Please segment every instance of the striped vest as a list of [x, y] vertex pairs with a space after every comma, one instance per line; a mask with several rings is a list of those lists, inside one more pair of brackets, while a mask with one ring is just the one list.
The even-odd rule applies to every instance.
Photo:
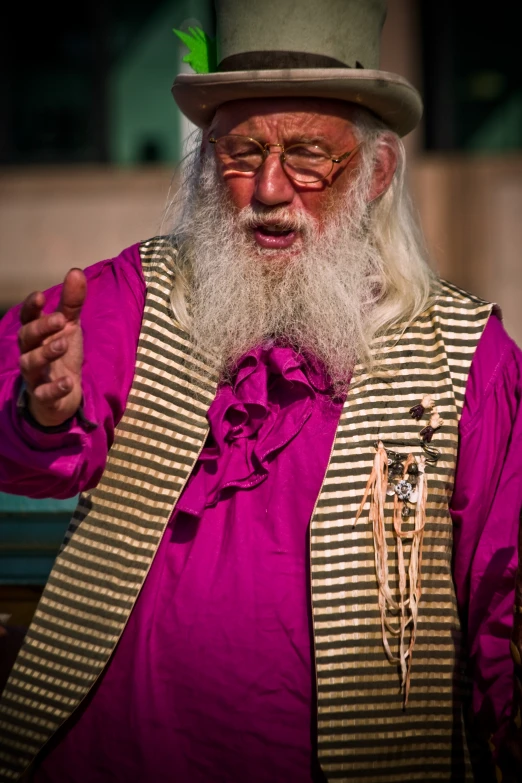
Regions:
[[[467, 690], [457, 611], [451, 572], [452, 526], [448, 511], [455, 465], [459, 421], [471, 359], [492, 307], [446, 283], [441, 283], [435, 303], [390, 346], [377, 338], [374, 349], [381, 359], [379, 372], [370, 375], [357, 368], [358, 382], [351, 388], [342, 412], [326, 473], [310, 524], [313, 638], [316, 667], [318, 750], [323, 771], [329, 781], [473, 780], [462, 715]], [[132, 389], [99, 485], [82, 496], [3, 695], [0, 712], [0, 781], [18, 781], [38, 753], [84, 699], [103, 670], [124, 629], [175, 504], [198, 458], [208, 431], [206, 412], [214, 397], [217, 380], [204, 359], [190, 358], [188, 337], [172, 318], [169, 296], [172, 285], [174, 251], [165, 239], [152, 239], [140, 247], [147, 294]], [[444, 422], [432, 441], [441, 454], [436, 464], [427, 468], [428, 498], [422, 565], [422, 591], [408, 705], [404, 710], [397, 669], [385, 658], [378, 606], [372, 531], [367, 512], [353, 525], [372, 465], [378, 438], [416, 455], [422, 454], [419, 431], [427, 422], [414, 421], [407, 411], [427, 393], [433, 397]], [[391, 589], [398, 592], [396, 546], [389, 516], [387, 533]]]

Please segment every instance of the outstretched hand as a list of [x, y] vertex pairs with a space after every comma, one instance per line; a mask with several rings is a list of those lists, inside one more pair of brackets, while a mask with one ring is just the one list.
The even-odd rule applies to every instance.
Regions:
[[53, 314], [41, 314], [46, 299], [42, 292], [35, 292], [28, 296], [22, 305], [20, 318], [22, 325], [18, 334], [21, 373], [26, 383], [29, 400], [29, 410], [36, 421], [43, 426], [58, 426], [76, 414], [82, 400], [81, 374], [83, 359], [83, 341], [80, 323], [80, 316], [86, 295], [87, 285], [84, 273], [79, 269], [71, 269], [66, 275], [58, 308]]

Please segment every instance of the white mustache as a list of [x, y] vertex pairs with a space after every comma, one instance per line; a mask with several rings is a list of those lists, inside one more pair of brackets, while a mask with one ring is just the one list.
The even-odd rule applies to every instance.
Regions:
[[279, 208], [275, 208], [265, 212], [258, 211], [249, 206], [242, 209], [237, 216], [238, 227], [242, 229], [272, 228], [276, 227], [283, 231], [299, 231], [309, 236], [313, 235], [317, 229], [317, 224], [314, 218], [302, 212], [296, 211], [292, 211], [284, 207]]

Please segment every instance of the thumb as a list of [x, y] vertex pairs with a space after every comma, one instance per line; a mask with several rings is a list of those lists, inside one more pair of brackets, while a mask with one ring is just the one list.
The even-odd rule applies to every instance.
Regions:
[[84, 274], [82, 270], [77, 268], [72, 268], [67, 274], [64, 280], [60, 302], [58, 311], [63, 313], [67, 321], [78, 321], [87, 291], [87, 282]]

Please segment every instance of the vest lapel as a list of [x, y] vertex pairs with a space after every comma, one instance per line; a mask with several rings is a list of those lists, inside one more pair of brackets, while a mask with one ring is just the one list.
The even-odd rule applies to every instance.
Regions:
[[[322, 768], [330, 780], [350, 782], [359, 779], [372, 783], [422, 779], [426, 781], [473, 780], [463, 721], [467, 684], [461, 646], [461, 634], [451, 571], [452, 523], [447, 509], [452, 491], [458, 440], [458, 424], [471, 358], [492, 307], [442, 283], [437, 302], [391, 346], [375, 345], [375, 353], [381, 353], [381, 368], [372, 376], [361, 375], [347, 397], [336, 435], [329, 466], [311, 525], [311, 576], [316, 665], [318, 717], [318, 750]], [[424, 454], [419, 434], [430, 416], [416, 422], [408, 413], [427, 394], [432, 396], [444, 423], [429, 445], [440, 452], [436, 465], [427, 466], [428, 497], [422, 561], [422, 587], [416, 641], [413, 651], [409, 701], [404, 710], [398, 667], [387, 660], [383, 647], [372, 526], [369, 520], [369, 504], [354, 528], [354, 521], [373, 463], [376, 441], [382, 439], [390, 450], [418, 456]], [[393, 531], [393, 498], [387, 498], [385, 516], [391, 591], [399, 601], [397, 541]], [[393, 653], [398, 656], [398, 639], [386, 634]], [[404, 546], [407, 571], [412, 542]], [[414, 527], [411, 519], [402, 528]]]

